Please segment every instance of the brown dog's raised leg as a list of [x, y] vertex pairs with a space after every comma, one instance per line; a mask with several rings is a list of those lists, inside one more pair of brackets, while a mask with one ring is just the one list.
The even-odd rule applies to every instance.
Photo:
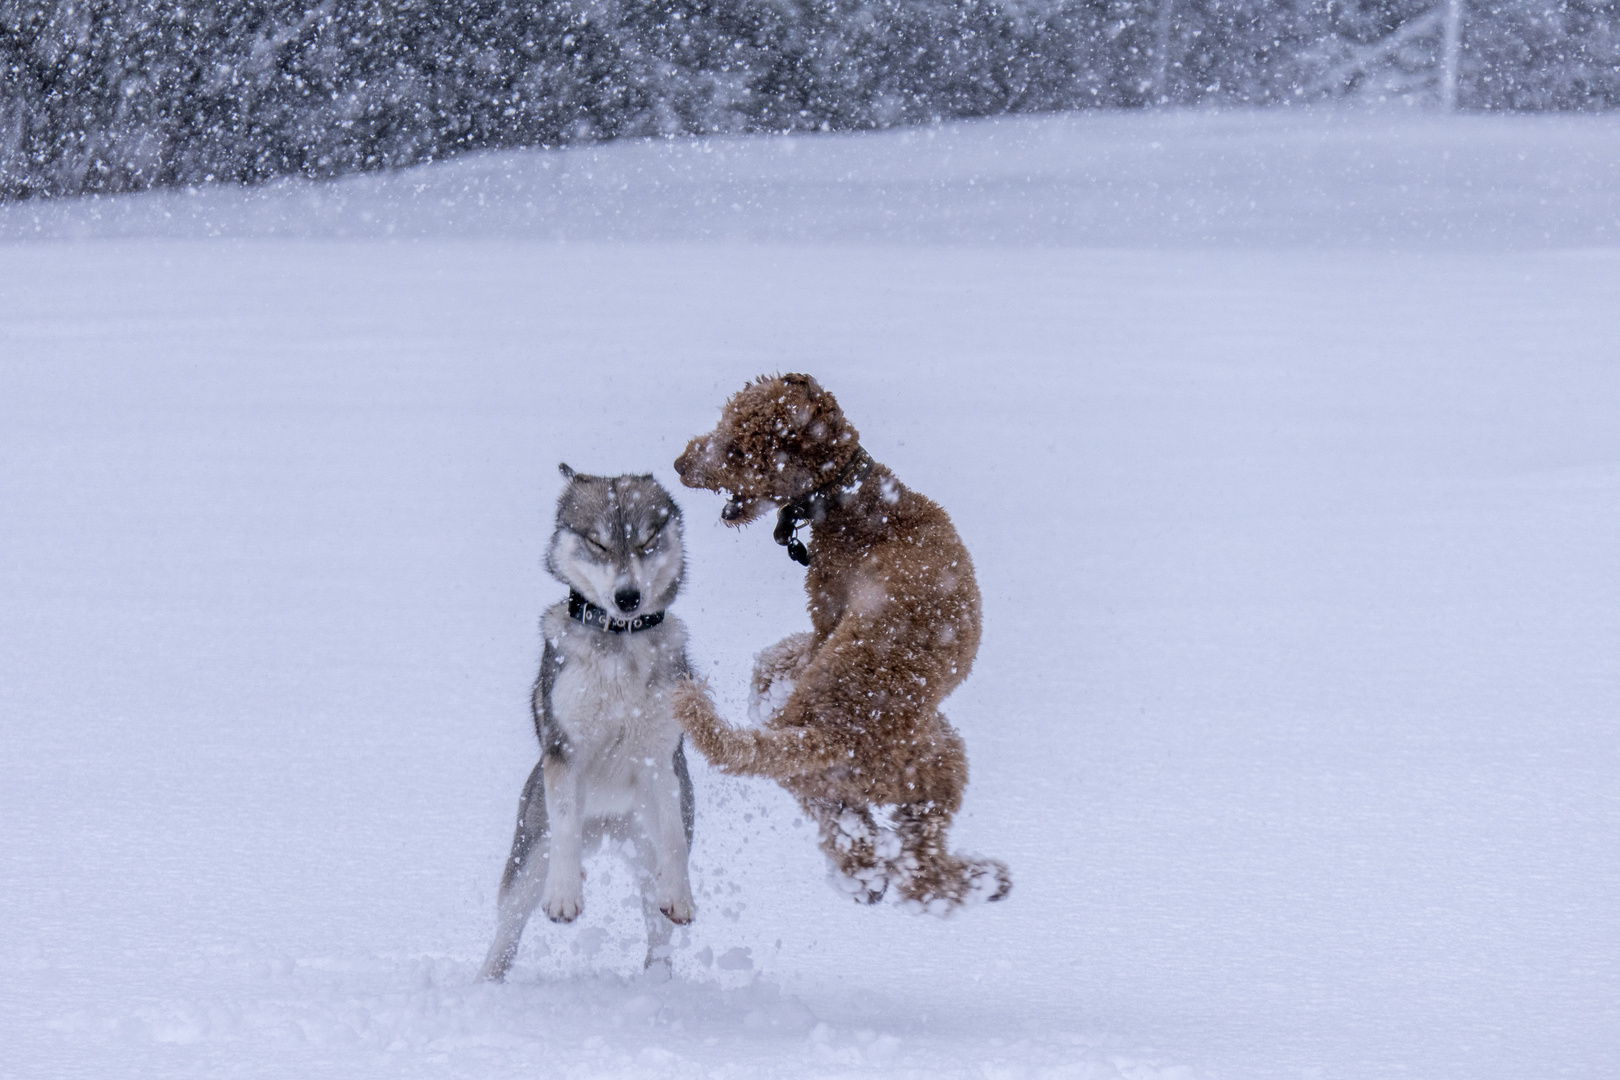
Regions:
[[901, 901], [919, 905], [932, 914], [946, 914], [965, 903], [977, 900], [999, 901], [1011, 891], [1011, 878], [1006, 865], [996, 860], [966, 859], [951, 854], [946, 847], [946, 836], [955, 810], [931, 802], [898, 806], [894, 814], [894, 823], [901, 850], [893, 865], [892, 877]]
[[848, 751], [832, 734], [819, 728], [801, 727], [760, 729], [731, 727], [719, 717], [704, 685], [684, 679], [671, 692], [672, 713], [704, 757], [721, 770], [736, 775], [757, 775], [781, 780], [823, 770], [848, 757]]
[[833, 800], [803, 800], [801, 804], [818, 825], [820, 845], [834, 869], [834, 883], [858, 903], [873, 904], [882, 899], [889, 885], [891, 862], [901, 851], [892, 832], [878, 828], [868, 807], [847, 805]]

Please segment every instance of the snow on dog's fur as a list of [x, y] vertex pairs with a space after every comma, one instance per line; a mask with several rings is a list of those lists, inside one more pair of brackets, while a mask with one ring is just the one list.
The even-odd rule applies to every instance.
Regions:
[[[947, 828], [960, 805], [968, 771], [963, 743], [937, 706], [969, 673], [980, 638], [980, 598], [968, 554], [945, 512], [868, 457], [833, 397], [807, 375], [791, 374], [752, 382], [725, 403], [718, 428], [693, 440], [674, 464], [685, 485], [729, 493], [723, 519], [743, 525], [774, 505], [782, 509], [776, 539], [808, 566], [806, 581], [813, 632], [790, 636], [759, 654], [754, 672], [751, 710], [764, 726], [737, 730], [720, 719], [703, 685], [685, 680], [673, 692], [674, 715], [707, 758], [726, 772], [775, 778], [819, 825], [821, 846], [837, 871], [836, 879], [857, 901], [877, 902], [891, 886], [903, 902], [942, 914], [974, 898], [1001, 899], [1011, 887], [1004, 863], [956, 856], [947, 849]], [[799, 548], [792, 532], [799, 521], [810, 523], [811, 544]]]
[[553, 922], [572, 922], [584, 909], [582, 850], [604, 836], [629, 841], [641, 884], [648, 937], [647, 966], [668, 965], [671, 924], [688, 924], [694, 915], [687, 863], [693, 824], [693, 795], [679, 729], [670, 714], [669, 690], [689, 672], [684, 625], [667, 613], [685, 574], [680, 510], [652, 476], [588, 477], [562, 465], [566, 480], [546, 561], [547, 569], [570, 589], [570, 598], [549, 608], [541, 619], [545, 645], [532, 701], [541, 754], [520, 798], [516, 834], [498, 896], [498, 927], [481, 975], [498, 982], [512, 964], [527, 920], [538, 905]]

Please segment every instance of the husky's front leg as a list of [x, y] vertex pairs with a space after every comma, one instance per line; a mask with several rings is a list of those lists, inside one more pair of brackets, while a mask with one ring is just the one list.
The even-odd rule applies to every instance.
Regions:
[[652, 843], [654, 864], [652, 868], [653, 901], [668, 920], [678, 925], [690, 924], [695, 915], [695, 904], [691, 894], [688, 864], [692, 800], [683, 749], [678, 743], [670, 759], [647, 770], [640, 778], [643, 789], [637, 808], [644, 831]]
[[544, 888], [540, 900], [541, 907], [552, 922], [571, 923], [583, 911], [583, 876], [582, 857], [583, 835], [583, 809], [578, 772], [563, 755], [548, 753], [542, 761], [547, 814], [549, 821], [549, 857]]

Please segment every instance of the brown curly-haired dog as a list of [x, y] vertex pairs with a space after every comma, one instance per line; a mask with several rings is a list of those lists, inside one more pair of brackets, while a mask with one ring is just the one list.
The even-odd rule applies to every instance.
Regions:
[[[760, 654], [753, 674], [753, 709], [763, 727], [738, 730], [722, 722], [702, 685], [683, 681], [672, 692], [673, 713], [705, 757], [728, 773], [771, 777], [793, 794], [819, 827], [821, 845], [855, 899], [875, 903], [891, 885], [902, 900], [942, 914], [973, 898], [999, 900], [1010, 891], [1010, 876], [1000, 861], [963, 859], [947, 851], [946, 834], [968, 778], [964, 746], [937, 706], [968, 675], [980, 639], [980, 599], [969, 556], [945, 512], [868, 457], [832, 395], [805, 374], [790, 374], [751, 382], [725, 403], [718, 428], [693, 440], [674, 464], [684, 485], [728, 493], [722, 519], [739, 526], [778, 506], [777, 541], [808, 568], [806, 581], [813, 632], [790, 636]], [[794, 535], [802, 522], [811, 526], [808, 549]]]

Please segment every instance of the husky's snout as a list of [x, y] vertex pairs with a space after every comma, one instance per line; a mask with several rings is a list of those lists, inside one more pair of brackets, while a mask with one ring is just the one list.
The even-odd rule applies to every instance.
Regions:
[[640, 590], [633, 585], [618, 588], [615, 592], [614, 597], [615, 604], [621, 612], [628, 613], [635, 611], [640, 606], [641, 596]]

